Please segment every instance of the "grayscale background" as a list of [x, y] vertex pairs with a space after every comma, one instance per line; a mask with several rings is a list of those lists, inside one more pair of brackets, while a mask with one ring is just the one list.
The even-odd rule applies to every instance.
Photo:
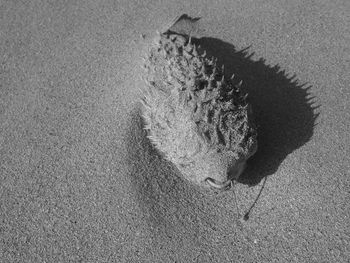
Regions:
[[[349, 204], [350, 170], [350, 4], [349, 0], [289, 1], [273, 0], [177, 1], [12, 1], [0, 0], [0, 262], [348, 262], [350, 258]], [[247, 90], [259, 125], [259, 150], [239, 183], [235, 185], [236, 202], [233, 191], [207, 196], [180, 178], [176, 169], [154, 150], [145, 136], [138, 110], [141, 56], [157, 32], [182, 13], [200, 17], [201, 33], [209, 53], [216, 54], [229, 73], [235, 72], [244, 82], [243, 88]], [[241, 219], [261, 193], [247, 221]]]

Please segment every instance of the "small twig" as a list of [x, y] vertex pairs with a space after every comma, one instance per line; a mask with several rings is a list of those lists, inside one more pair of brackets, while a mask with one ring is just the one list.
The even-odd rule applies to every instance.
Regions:
[[246, 222], [249, 218], [249, 215], [251, 211], [256, 204], [261, 194], [263, 189], [264, 189], [267, 179], [267, 177], [265, 177], [264, 181], [258, 195], [253, 203], [250, 207], [249, 209], [244, 216], [243, 218]]

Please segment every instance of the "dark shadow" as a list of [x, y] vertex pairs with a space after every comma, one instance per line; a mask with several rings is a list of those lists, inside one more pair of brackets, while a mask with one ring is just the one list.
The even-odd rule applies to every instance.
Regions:
[[[214, 38], [192, 39], [207, 51], [208, 56], [215, 56], [218, 60], [218, 64], [225, 64], [225, 74], [228, 78], [234, 73], [238, 81], [243, 80], [242, 89], [250, 94], [248, 98], [252, 105], [258, 128], [258, 151], [248, 162], [248, 167], [240, 178], [238, 182], [250, 185], [256, 185], [264, 178], [274, 173], [286, 156], [306, 143], [312, 137], [317, 115], [309, 94], [311, 86], [299, 85], [294, 77], [290, 77], [277, 66], [272, 67], [266, 64], [263, 58], [255, 62], [252, 58], [253, 54], [248, 54], [247, 49], [236, 51], [233, 45]], [[126, 139], [128, 147], [126, 159], [130, 168], [130, 177], [145, 218], [151, 224], [154, 244], [159, 246], [165, 239], [172, 244], [183, 242], [190, 244], [198, 241], [196, 236], [187, 235], [203, 229], [215, 231], [216, 223], [226, 211], [220, 203], [227, 204], [232, 196], [229, 191], [228, 194], [209, 196], [181, 178], [179, 171], [156, 151], [147, 137], [139, 110], [135, 109], [132, 113], [129, 128]], [[245, 219], [249, 218], [249, 212], [257, 202], [260, 195], [260, 192], [246, 214]]]
[[277, 65], [273, 66], [268, 65], [262, 57], [256, 61], [251, 58], [255, 53], [248, 54], [248, 48], [237, 51], [233, 45], [218, 39], [205, 37], [198, 39], [193, 39], [193, 43], [201, 45], [201, 49], [206, 50], [209, 57], [213, 56], [217, 58], [220, 67], [223, 63], [225, 67], [225, 76], [230, 77], [233, 73], [238, 80], [243, 80], [242, 90], [249, 94], [248, 100], [252, 105], [256, 123], [258, 127], [258, 151], [248, 162], [248, 166], [246, 170], [240, 178], [239, 182], [250, 185], [256, 185], [265, 177], [274, 173], [286, 156], [309, 141], [313, 134], [313, 131], [318, 114], [314, 113], [317, 107], [313, 106], [313, 97], [310, 96], [310, 86], [306, 84], [299, 84], [295, 76], [288, 76], [286, 72]]

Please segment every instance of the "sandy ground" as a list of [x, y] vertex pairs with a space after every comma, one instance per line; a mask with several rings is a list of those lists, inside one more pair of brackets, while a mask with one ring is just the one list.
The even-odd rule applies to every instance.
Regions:
[[[350, 215], [349, 211], [350, 163], [349, 159], [350, 131], [350, 1], [342, 1], [123, 1], [2, 1], [0, 6], [0, 262], [350, 262]], [[177, 171], [154, 150], [146, 138], [138, 112], [139, 65], [142, 51], [159, 29], [183, 12], [202, 17], [203, 45], [225, 65], [228, 74], [234, 73], [245, 82], [243, 86], [249, 93], [259, 126], [259, 150], [235, 189], [238, 206], [237, 211], [233, 191], [215, 195], [207, 195], [182, 180]], [[241, 219], [251, 206], [260, 191], [260, 195], [247, 221]]]

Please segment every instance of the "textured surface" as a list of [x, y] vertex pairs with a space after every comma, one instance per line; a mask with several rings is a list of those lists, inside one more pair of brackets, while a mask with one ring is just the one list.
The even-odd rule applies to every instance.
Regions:
[[146, 58], [144, 77], [146, 82], [140, 87], [143, 97], [141, 101], [143, 105], [142, 113], [150, 140], [160, 152], [164, 154], [167, 159], [176, 165], [186, 179], [201, 186], [209, 188], [209, 184], [205, 180], [210, 178], [221, 184], [238, 178], [247, 159], [255, 153], [257, 148], [256, 130], [252, 120], [252, 110], [246, 99], [246, 95], [240, 91], [241, 82], [233, 78], [225, 79], [224, 71], [217, 66], [216, 59], [206, 57], [205, 51], [199, 49], [200, 39], [189, 40], [188, 36], [183, 36], [173, 33], [158, 34], [155, 40], [155, 44], [150, 47], [150, 51]]
[[[140, 1], [4, 1], [0, 2], [0, 254], [0, 262], [341, 262], [349, 260], [349, 134], [350, 130], [349, 1], [214, 1]], [[259, 122], [259, 149], [247, 174], [255, 177], [257, 186], [236, 185], [236, 193], [239, 210], [242, 215], [250, 207], [265, 181], [261, 176], [268, 176], [259, 199], [246, 222], [238, 220], [232, 191], [206, 198], [178, 179], [172, 166], [157, 155], [145, 137], [136, 109], [139, 101], [136, 85], [139, 76], [143, 43], [153, 39], [155, 29], [167, 24], [172, 18], [184, 12], [202, 17], [208, 53], [218, 52], [218, 63], [223, 62], [228, 73], [235, 72], [246, 84], [256, 117]], [[316, 121], [306, 99], [307, 94], [313, 96], [319, 115]]]

